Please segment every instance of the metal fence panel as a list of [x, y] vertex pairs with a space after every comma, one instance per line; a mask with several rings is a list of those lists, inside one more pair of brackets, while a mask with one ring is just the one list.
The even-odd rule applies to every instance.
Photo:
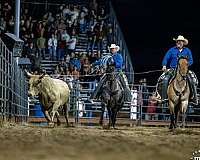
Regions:
[[5, 120], [11, 120], [17, 122], [27, 121], [28, 109], [28, 103], [27, 86], [26, 79], [23, 72], [19, 67], [17, 64], [16, 59], [12, 56], [13, 54], [6, 47], [2, 40], [0, 38], [0, 81], [0, 114], [4, 121]]

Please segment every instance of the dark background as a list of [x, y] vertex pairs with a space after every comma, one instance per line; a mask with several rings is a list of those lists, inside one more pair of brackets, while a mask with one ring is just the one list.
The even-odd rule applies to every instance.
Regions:
[[[194, 63], [190, 69], [194, 71], [200, 80], [199, 64], [200, 38], [200, 6], [196, 4], [199, 1], [189, 0], [191, 1], [177, 0], [165, 0], [167, 1], [155, 0], [152, 1], [148, 0], [113, 0], [112, 2], [116, 12], [119, 22], [131, 55], [134, 69], [136, 73], [140, 72], [160, 69], [162, 68], [161, 63], [164, 56], [167, 50], [175, 45], [175, 43], [172, 39], [180, 34], [189, 40], [188, 48], [190, 48], [193, 54]], [[148, 74], [140, 75], [135, 74], [135, 82], [137, 83], [139, 79], [143, 78], [147, 78], [147, 83], [151, 84], [155, 84], [157, 79], [162, 72], [157, 72]]]

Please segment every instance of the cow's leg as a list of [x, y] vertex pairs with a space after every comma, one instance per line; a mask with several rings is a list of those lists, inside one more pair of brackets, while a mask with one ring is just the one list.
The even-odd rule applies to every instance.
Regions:
[[68, 104], [66, 104], [68, 103], [64, 104], [63, 108], [64, 114], [66, 120], [67, 126], [69, 126], [68, 117]]
[[51, 113], [51, 122], [54, 123], [54, 119], [55, 115], [58, 111], [57, 111], [60, 105], [60, 102], [56, 101], [53, 105], [53, 107]]
[[46, 109], [45, 111], [43, 107], [42, 106], [42, 111], [45, 117], [48, 122], [48, 124], [51, 120], [49, 113]]
[[57, 126], [60, 126], [61, 125], [61, 121], [59, 119], [59, 113], [57, 111], [56, 114], [55, 113], [57, 120]]

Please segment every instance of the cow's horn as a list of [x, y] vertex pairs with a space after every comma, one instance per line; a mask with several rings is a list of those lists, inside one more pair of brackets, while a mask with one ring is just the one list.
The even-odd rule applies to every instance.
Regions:
[[27, 76], [30, 77], [33, 75], [26, 70], [24, 70]]

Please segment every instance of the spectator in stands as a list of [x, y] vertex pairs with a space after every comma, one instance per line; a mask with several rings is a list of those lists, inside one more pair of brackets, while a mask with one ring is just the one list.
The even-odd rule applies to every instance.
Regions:
[[80, 14], [79, 18], [78, 22], [79, 20], [79, 32], [81, 33], [85, 33], [86, 25], [86, 21], [85, 16], [86, 16], [85, 12], [82, 11]]
[[34, 71], [40, 72], [41, 68], [41, 57], [36, 54], [37, 55], [33, 57], [32, 64], [33, 62], [32, 67], [32, 71], [36, 72]]
[[74, 67], [71, 74], [73, 77], [73, 79], [77, 80], [78, 78], [79, 80], [80, 74], [78, 69], [75, 65]]
[[0, 20], [0, 29], [3, 31], [7, 30], [6, 29], [6, 20], [5, 22], [3, 17], [1, 17]]
[[57, 39], [53, 33], [50, 39], [49, 37], [48, 44], [49, 56], [50, 56], [52, 60], [56, 60], [56, 56], [57, 44]]
[[69, 7], [69, 5], [65, 5], [65, 7], [63, 9], [62, 13], [65, 18], [69, 19], [70, 14], [71, 15]]
[[68, 46], [68, 52], [67, 50], [68, 54], [70, 54], [71, 56], [72, 51], [73, 53], [76, 47], [77, 38], [76, 35], [75, 30], [73, 30], [72, 33], [72, 35], [70, 39], [67, 44]]
[[40, 37], [41, 35], [45, 35], [44, 34], [45, 29], [41, 21], [37, 23], [36, 30], [36, 37]]
[[89, 4], [89, 8], [90, 10], [94, 10], [96, 13], [98, 9], [98, 4], [96, 0], [90, 0]]
[[81, 68], [82, 68], [82, 75], [88, 75], [89, 72], [91, 67], [90, 63], [87, 56], [85, 57], [87, 58], [85, 58]]
[[70, 39], [70, 36], [65, 28], [61, 34], [61, 40], [65, 41], [67, 44]]
[[112, 24], [110, 23], [109, 22], [107, 26], [106, 24], [106, 29], [105, 30], [107, 38], [107, 43], [109, 47], [113, 41], [113, 33]]
[[148, 104], [147, 111], [148, 116], [147, 120], [155, 120], [156, 116], [155, 118], [156, 108], [156, 103], [157, 103], [153, 96], [149, 96]]
[[97, 22], [96, 17], [97, 19], [97, 16], [94, 10], [91, 10], [89, 13], [87, 21], [87, 24], [90, 29], [91, 26], [95, 26]]
[[15, 24], [14, 20], [14, 16], [12, 15], [8, 22], [7, 29], [9, 32], [14, 33], [14, 24]]
[[70, 64], [74, 69], [76, 67], [77, 70], [80, 70], [81, 69], [81, 65], [80, 60], [77, 53], [76, 55], [75, 53], [75, 57], [70, 60]]
[[98, 22], [102, 23], [100, 22], [102, 21], [106, 21], [107, 17], [106, 13], [105, 12], [104, 8], [101, 8], [99, 14], [98, 12], [98, 17], [97, 18]]
[[3, 17], [7, 20], [5, 21], [8, 21], [8, 19], [11, 15], [12, 8], [9, 4], [8, 2], [5, 2], [2, 9], [3, 13]]
[[100, 25], [98, 27], [96, 33], [97, 41], [96, 39], [97, 43], [97, 47], [99, 56], [100, 58], [100, 53], [102, 53], [103, 49], [103, 43], [105, 35], [105, 31], [103, 26], [103, 22], [105, 21], [102, 21]]
[[47, 20], [48, 24], [49, 24], [53, 23], [55, 19], [50, 11], [48, 14]]
[[45, 55], [46, 49], [46, 40], [43, 36], [42, 34], [40, 37], [41, 38], [37, 38], [36, 43], [38, 50], [39, 57], [42, 57], [42, 59], [46, 59], [45, 58], [46, 53]]
[[89, 55], [90, 49], [91, 47], [91, 53], [93, 53], [94, 48], [96, 39], [96, 35], [94, 31], [94, 26], [91, 26], [87, 32], [88, 40], [87, 49], [86, 50]]
[[36, 52], [37, 52], [35, 47], [34, 46], [33, 42], [30, 42], [28, 47], [27, 50], [27, 57], [31, 59], [36, 56]]
[[66, 25], [63, 19], [61, 19], [58, 25], [58, 30], [60, 33], [64, 32], [62, 31], [66, 29]]

